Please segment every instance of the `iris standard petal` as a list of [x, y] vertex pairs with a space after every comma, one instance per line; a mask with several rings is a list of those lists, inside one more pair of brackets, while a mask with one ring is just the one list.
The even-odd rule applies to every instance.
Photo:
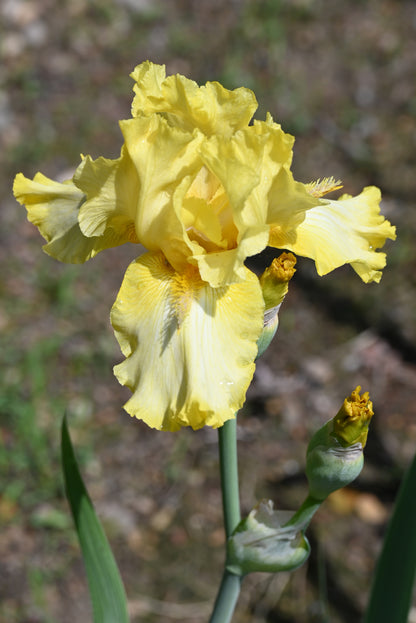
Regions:
[[188, 425], [195, 429], [206, 425], [217, 427], [232, 417], [242, 405], [254, 371], [254, 362], [257, 352], [257, 341], [263, 326], [264, 303], [257, 277], [247, 269], [244, 282], [226, 287], [214, 289], [200, 279], [198, 272], [192, 265], [187, 272], [176, 273], [161, 253], [147, 253], [136, 260], [129, 266], [111, 314], [112, 324], [126, 360], [115, 367], [115, 373], [120, 383], [129, 387], [134, 393], [124, 407], [131, 415], [143, 420], [151, 427], [166, 430], [175, 430]]
[[218, 134], [224, 136], [230, 136], [238, 129], [247, 126], [257, 107], [257, 103], [254, 93], [250, 90], [243, 87], [230, 91], [217, 82], [207, 82], [205, 86], [200, 86], [195, 82], [178, 74], [165, 77], [165, 65], [156, 65], [147, 61], [136, 67], [131, 76], [136, 82], [134, 89], [135, 95], [132, 105], [132, 116], [147, 115], [154, 113], [160, 113], [167, 117], [170, 124], [188, 131], [197, 128], [207, 136]]
[[15, 178], [13, 189], [14, 194], [18, 202], [26, 206], [29, 221], [35, 225], [47, 242], [43, 247], [44, 251], [53, 257], [63, 262], [74, 263], [82, 263], [94, 256], [100, 249], [98, 238], [86, 238], [80, 230], [78, 222], [78, 215], [80, 207], [86, 199], [85, 194], [70, 179], [62, 183], [53, 181], [40, 173], [36, 174], [32, 181], [19, 172]]
[[254, 122], [254, 125], [238, 131], [230, 139], [214, 136], [205, 141], [201, 147], [201, 157], [209, 170], [221, 183], [228, 200], [228, 206], [237, 234], [223, 252], [194, 254], [202, 277], [215, 287], [221, 284], [237, 282], [243, 278], [245, 259], [262, 251], [268, 245], [270, 224], [279, 216], [281, 228], [289, 229], [302, 220], [306, 208], [318, 202], [305, 191], [303, 185], [295, 183], [290, 172], [293, 138], [283, 132], [279, 126], [269, 116], [267, 122]]
[[302, 256], [311, 258], [315, 261], [318, 274], [323, 275], [346, 263], [350, 263], [354, 269], [365, 282], [380, 281], [382, 275], [381, 270], [386, 264], [386, 254], [375, 251], [383, 246], [387, 238], [395, 239], [395, 228], [381, 215], [379, 206], [381, 194], [377, 187], [367, 187], [357, 196], [344, 195], [337, 200], [320, 199], [318, 206], [308, 210], [302, 223], [292, 232], [283, 232], [279, 230], [272, 230], [270, 244], [279, 248], [286, 248]]
[[179, 270], [185, 266], [188, 256], [192, 253], [181, 216], [174, 209], [173, 196], [179, 185], [190, 176], [195, 175], [202, 165], [199, 156], [199, 147], [204, 136], [196, 130], [192, 134], [170, 126], [161, 116], [153, 115], [149, 117], [142, 117], [120, 122], [126, 146], [138, 176], [140, 186], [135, 205], [135, 225], [138, 239], [149, 250], [161, 250], [173, 266]]

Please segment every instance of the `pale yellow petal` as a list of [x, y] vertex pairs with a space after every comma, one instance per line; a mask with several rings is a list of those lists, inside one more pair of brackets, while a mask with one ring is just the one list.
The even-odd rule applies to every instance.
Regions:
[[244, 261], [248, 257], [261, 252], [269, 243], [270, 224], [278, 217], [282, 226], [289, 228], [301, 221], [306, 208], [317, 203], [304, 189], [302, 184], [297, 185], [290, 172], [293, 138], [285, 133], [269, 116], [266, 122], [254, 122], [254, 125], [238, 131], [228, 140], [216, 136], [205, 141], [201, 148], [201, 156], [206, 166], [214, 176], [220, 180], [228, 200], [236, 235], [234, 245], [230, 244], [223, 252], [193, 255], [193, 261], [197, 262], [202, 277], [215, 287], [221, 284], [236, 282], [242, 278]]
[[[186, 186], [185, 191], [180, 198], [182, 205], [178, 212], [190, 238], [200, 242], [207, 251], [216, 251], [222, 248], [228, 248], [228, 240], [225, 232], [231, 223], [225, 221], [223, 217], [225, 213], [230, 212], [228, 199], [220, 182], [204, 165], [192, 181], [191, 186]], [[234, 244], [235, 243], [237, 231], [234, 227], [232, 234]]]
[[283, 166], [278, 174], [273, 180], [268, 197], [268, 204], [267, 221], [270, 225], [270, 246], [280, 247], [278, 240], [281, 234], [283, 234], [289, 237], [304, 220], [308, 211], [313, 209], [320, 204], [320, 200], [308, 193], [304, 184], [295, 181], [289, 166]]
[[227, 287], [214, 289], [200, 279], [197, 271], [191, 267], [186, 273], [179, 274], [170, 267], [161, 253], [146, 253], [129, 266], [111, 314], [112, 324], [126, 360], [115, 367], [115, 373], [120, 382], [130, 388], [133, 393], [125, 408], [131, 415], [143, 420], [151, 427], [166, 430], [176, 430], [185, 425], [196, 429], [205, 425], [217, 427], [232, 417], [244, 402], [245, 394], [254, 372], [254, 362], [257, 352], [257, 340], [262, 330], [264, 305], [258, 280], [247, 268], [244, 282]]
[[46, 253], [61, 261], [71, 263], [82, 263], [92, 257], [100, 250], [96, 238], [86, 238], [80, 230], [78, 223], [78, 215], [80, 207], [85, 200], [85, 194], [70, 180], [63, 183], [55, 182], [38, 172], [32, 181], [19, 172], [14, 181], [13, 192], [18, 202], [26, 206], [29, 221], [37, 227], [47, 243], [43, 248]]
[[387, 238], [395, 239], [395, 229], [380, 213], [379, 203], [381, 198], [380, 190], [375, 187], [367, 187], [356, 197], [345, 195], [337, 200], [320, 199], [318, 206], [308, 210], [302, 223], [294, 231], [274, 233], [273, 246], [288, 249], [300, 255], [314, 259], [318, 274], [323, 275], [348, 262], [365, 282], [379, 281], [381, 277], [381, 269], [386, 265], [385, 253], [376, 252], [384, 245]]
[[190, 131], [197, 128], [207, 136], [218, 134], [225, 136], [231, 136], [237, 129], [247, 126], [257, 107], [257, 103], [254, 93], [246, 88], [240, 88], [230, 91], [217, 82], [207, 82], [205, 86], [200, 86], [195, 82], [178, 74], [165, 77], [165, 67], [147, 61], [135, 68], [131, 76], [136, 82], [134, 88], [135, 96], [132, 106], [132, 116], [148, 115], [154, 113], [160, 113], [164, 115], [171, 125]]
[[244, 263], [247, 258], [261, 251], [267, 246], [268, 238], [268, 230], [262, 226], [257, 228], [252, 227], [243, 234], [237, 247], [233, 249], [212, 253], [203, 253], [199, 254], [195, 252], [189, 261], [197, 265], [202, 278], [209, 283], [213, 287], [217, 287], [221, 285], [237, 283], [245, 279], [245, 268]]
[[135, 229], [135, 221], [137, 201], [140, 187], [137, 172], [124, 145], [120, 158], [113, 160], [100, 157], [94, 161], [88, 156], [84, 159], [83, 166], [79, 168], [74, 177], [75, 184], [82, 189], [87, 197], [79, 212], [79, 222], [81, 230], [86, 237], [99, 236], [104, 237], [109, 243], [108, 247], [127, 242], [139, 242]]
[[172, 127], [160, 116], [153, 115], [149, 117], [142, 117], [120, 122], [127, 149], [136, 169], [140, 185], [135, 208], [135, 228], [140, 241], [148, 250], [161, 250], [176, 269], [182, 269], [191, 251], [183, 222], [174, 207], [173, 196], [179, 185], [190, 176], [195, 175], [202, 165], [198, 154], [203, 135], [197, 131], [191, 134]]
[[165, 65], [159, 65], [148, 61], [146, 61], [135, 67], [130, 76], [136, 83], [133, 89], [136, 94], [132, 104], [132, 116], [136, 116], [136, 111], [139, 114], [151, 114], [156, 112], [151, 101], [158, 103], [163, 97], [162, 87], [166, 77]]

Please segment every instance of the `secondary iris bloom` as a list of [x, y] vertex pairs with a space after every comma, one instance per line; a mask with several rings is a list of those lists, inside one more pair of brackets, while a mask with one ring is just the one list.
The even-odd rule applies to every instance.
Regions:
[[26, 205], [29, 220], [36, 225], [47, 242], [43, 250], [61, 262], [85, 262], [102, 250], [128, 242], [141, 244], [148, 250], [128, 267], [110, 317], [125, 360], [114, 368], [118, 380], [133, 391], [125, 409], [157, 429], [175, 430], [185, 425], [219, 427], [241, 407], [254, 372], [257, 344], [263, 326], [264, 302], [259, 280], [244, 264], [246, 258], [259, 253], [268, 245], [312, 258], [321, 276], [348, 262], [365, 282], [380, 280], [386, 255], [375, 251], [394, 235], [394, 228], [379, 213], [380, 190], [367, 187], [357, 198], [346, 195], [335, 201], [321, 196], [338, 185], [332, 179], [308, 186], [294, 180], [290, 169], [294, 139], [268, 116], [265, 121], [250, 121], [258, 105], [253, 93], [245, 87], [230, 91], [213, 81], [201, 87], [181, 75], [165, 76], [165, 67], [146, 62], [134, 69], [135, 92], [131, 119], [120, 122], [124, 142], [119, 159], [83, 157], [72, 179], [60, 184], [39, 173], [31, 181], [18, 173], [13, 190], [18, 201]]

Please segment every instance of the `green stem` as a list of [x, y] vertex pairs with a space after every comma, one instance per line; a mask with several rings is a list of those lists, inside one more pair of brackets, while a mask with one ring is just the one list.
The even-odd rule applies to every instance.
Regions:
[[227, 540], [230, 537], [241, 520], [239, 493], [238, 466], [237, 450], [236, 429], [237, 424], [235, 419], [226, 421], [224, 425], [218, 429], [219, 433], [219, 455], [222, 495], [225, 531]]
[[298, 510], [284, 526], [285, 527], [291, 526], [297, 524], [305, 531], [313, 516], [321, 505], [324, 500], [318, 500], [308, 495], [304, 502]]
[[213, 612], [210, 619], [210, 623], [229, 623], [233, 615], [240, 591], [242, 578], [225, 570], [223, 576], [216, 600]]
[[[239, 494], [236, 425], [236, 419], [226, 421], [219, 431], [219, 455], [222, 495], [225, 533], [227, 541], [241, 521]], [[209, 623], [230, 623], [239, 596], [241, 584], [241, 577], [231, 573], [225, 569], [212, 614]]]

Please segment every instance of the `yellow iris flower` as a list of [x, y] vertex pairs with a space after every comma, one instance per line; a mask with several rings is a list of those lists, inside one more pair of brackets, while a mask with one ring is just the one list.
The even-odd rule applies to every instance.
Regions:
[[118, 159], [83, 157], [72, 179], [60, 184], [39, 173], [31, 181], [20, 173], [15, 177], [14, 194], [19, 202], [26, 205], [28, 217], [47, 241], [44, 250], [59, 261], [78, 263], [87, 261], [101, 250], [129, 242], [142, 244], [148, 251], [129, 265], [110, 317], [125, 360], [114, 368], [118, 380], [133, 391], [125, 410], [155, 428], [175, 431], [184, 425], [219, 427], [241, 407], [254, 372], [258, 338], [262, 331], [265, 305], [259, 280], [244, 264], [247, 257], [260, 253], [268, 244], [314, 259], [319, 274], [324, 274], [348, 262], [364, 281], [379, 281], [386, 256], [376, 251], [387, 239], [395, 237], [394, 228], [379, 213], [380, 190], [370, 187], [356, 197], [345, 195], [335, 202], [322, 197], [332, 182], [305, 185], [294, 180], [291, 171], [293, 139], [268, 115], [266, 120], [249, 123], [258, 105], [252, 91], [242, 88], [230, 91], [213, 81], [201, 86], [180, 75], [165, 77], [165, 68], [147, 61], [135, 68], [132, 76], [135, 81], [131, 119], [119, 122], [125, 141]]

